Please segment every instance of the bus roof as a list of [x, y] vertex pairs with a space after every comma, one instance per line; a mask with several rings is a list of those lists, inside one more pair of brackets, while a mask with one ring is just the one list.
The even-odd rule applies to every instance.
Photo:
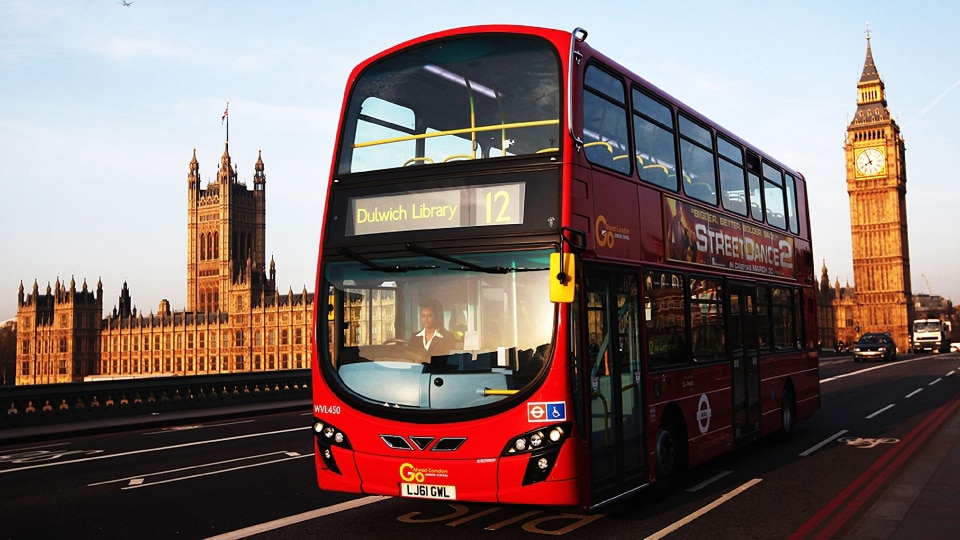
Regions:
[[550, 42], [557, 48], [564, 70], [569, 69], [569, 59], [567, 54], [572, 37], [579, 31], [584, 34], [579, 46], [589, 51], [589, 57], [601, 60], [604, 64], [652, 91], [672, 106], [683, 111], [727, 137], [758, 154], [765, 160], [794, 175], [798, 182], [806, 183], [803, 174], [765, 152], [678, 99], [617, 61], [594, 48], [586, 41], [587, 31], [578, 27], [571, 31], [525, 25], [501, 24], [489, 24], [458, 27], [425, 34], [400, 43], [382, 51], [360, 62], [351, 72], [344, 95], [344, 107], [350, 90], [362, 71], [372, 64], [395, 53], [430, 41], [469, 34], [519, 34], [540, 37]]

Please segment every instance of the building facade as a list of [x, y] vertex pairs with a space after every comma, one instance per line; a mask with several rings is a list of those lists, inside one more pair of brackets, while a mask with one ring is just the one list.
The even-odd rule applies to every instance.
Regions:
[[[889, 332], [902, 352], [908, 350], [914, 307], [912, 299], [906, 206], [906, 182], [905, 143], [899, 127], [888, 109], [884, 84], [874, 63], [868, 30], [865, 62], [857, 87], [857, 110], [848, 126], [844, 145], [847, 189], [849, 197], [854, 279], [854, 288], [829, 287], [825, 265], [820, 284], [821, 305], [833, 311], [832, 322], [822, 315], [820, 322], [822, 327], [831, 328], [834, 342], [843, 341], [848, 344], [868, 332]], [[827, 331], [820, 337], [825, 346], [832, 345], [826, 341]]]
[[187, 177], [187, 309], [174, 313], [166, 299], [160, 302], [157, 312], [146, 315], [134, 309], [127, 282], [123, 283], [116, 309], [103, 317], [103, 285], [98, 282], [96, 291], [88, 291], [86, 281], [78, 292], [73, 278], [68, 287], [58, 280], [41, 295], [36, 280], [29, 295], [20, 284], [17, 320], [17, 385], [75, 382], [93, 378], [192, 375], [310, 368], [314, 295], [306, 291], [279, 293], [276, 287], [276, 266], [272, 257], [268, 268], [265, 257], [266, 174], [260, 154], [255, 164], [252, 189], [240, 182], [226, 142], [216, 180], [201, 187], [199, 164], [194, 150]]
[[85, 280], [79, 292], [72, 277], [68, 287], [57, 279], [54, 286], [47, 285], [45, 293], [41, 295], [36, 279], [30, 293], [26, 295], [21, 282], [18, 294], [16, 372], [15, 384], [36, 384], [72, 382], [97, 373], [100, 359], [100, 332], [102, 315], [103, 295], [102, 283], [98, 282], [96, 291], [89, 290]]

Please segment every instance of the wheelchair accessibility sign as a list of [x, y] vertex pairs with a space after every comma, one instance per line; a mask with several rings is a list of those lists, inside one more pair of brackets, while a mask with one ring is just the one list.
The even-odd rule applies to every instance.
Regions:
[[566, 420], [566, 406], [565, 402], [532, 402], [527, 404], [528, 422], [553, 422]]

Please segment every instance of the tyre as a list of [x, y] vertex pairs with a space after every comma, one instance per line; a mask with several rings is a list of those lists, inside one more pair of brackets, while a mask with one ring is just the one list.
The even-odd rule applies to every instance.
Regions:
[[686, 470], [686, 438], [677, 421], [672, 416], [663, 419], [657, 433], [655, 452], [656, 485], [658, 490], [664, 493], [672, 491], [677, 487]]
[[781, 428], [778, 437], [781, 442], [788, 442], [792, 437], [795, 430], [796, 420], [796, 400], [792, 386], [787, 385], [784, 389], [781, 406]]

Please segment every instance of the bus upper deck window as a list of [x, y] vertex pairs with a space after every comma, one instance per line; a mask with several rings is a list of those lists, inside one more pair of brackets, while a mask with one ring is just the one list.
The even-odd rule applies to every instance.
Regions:
[[560, 63], [556, 50], [546, 41], [526, 37], [494, 35], [476, 35], [435, 41], [382, 58], [364, 69], [350, 88], [337, 157], [336, 174], [344, 174], [530, 154], [560, 146]]

